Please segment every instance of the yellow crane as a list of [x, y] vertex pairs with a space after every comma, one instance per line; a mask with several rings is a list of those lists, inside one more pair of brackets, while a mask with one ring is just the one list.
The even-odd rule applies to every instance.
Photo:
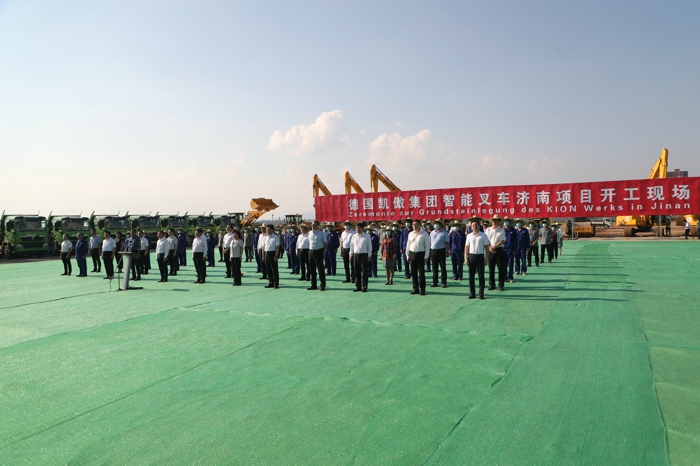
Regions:
[[353, 189], [357, 193], [364, 193], [364, 191], [347, 170], [345, 176], [345, 194], [351, 194]]
[[241, 227], [246, 227], [250, 226], [259, 218], [266, 213], [270, 211], [274, 210], [279, 207], [270, 199], [260, 198], [253, 198], [250, 203], [251, 210], [246, 213], [241, 223]]
[[376, 167], [376, 165], [372, 165], [370, 172], [370, 183], [372, 192], [378, 192], [379, 181], [390, 191], [395, 192], [400, 190], [393, 182]]
[[313, 178], [313, 196], [316, 197], [323, 193], [323, 195], [329, 196], [332, 195], [330, 191], [320, 179], [316, 173]]
[[[637, 232], [650, 232], [653, 225], [652, 216], [646, 215], [644, 216], [618, 216], [616, 219], [616, 226], [625, 226], [625, 236], [633, 236]], [[663, 148], [660, 156], [649, 174], [648, 179], [664, 179], [667, 177], [668, 161], [668, 150]]]

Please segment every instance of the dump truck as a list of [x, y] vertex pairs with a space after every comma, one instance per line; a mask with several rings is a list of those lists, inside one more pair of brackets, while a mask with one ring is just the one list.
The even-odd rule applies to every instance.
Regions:
[[89, 224], [91, 229], [95, 229], [100, 237], [104, 237], [104, 231], [109, 231], [113, 237], [119, 232], [124, 235], [132, 228], [136, 228], [136, 222], [130, 218], [128, 212], [122, 216], [118, 213], [114, 215], [96, 215], [93, 213], [90, 218]]
[[144, 231], [146, 237], [153, 250], [158, 239], [157, 232], [162, 230], [162, 219], [158, 212], [154, 215], [149, 214], [141, 215], [131, 215], [129, 216], [131, 224], [139, 231]]
[[208, 215], [204, 213], [204, 214], [197, 216], [190, 216], [188, 220], [189, 229], [188, 230], [188, 234], [192, 239], [195, 235], [195, 229], [200, 228], [205, 232], [211, 230], [214, 235], [218, 234], [219, 229], [216, 224], [215, 218], [210, 212]]
[[37, 215], [9, 215], [4, 213], [0, 217], [0, 236], [2, 257], [8, 259], [18, 256], [37, 256], [35, 257], [45, 256], [48, 249], [49, 230], [46, 217]]
[[67, 234], [70, 240], [74, 245], [77, 241], [77, 237], [78, 233], [82, 233], [86, 239], [90, 237], [90, 218], [79, 215], [56, 215], [50, 214], [48, 218], [48, 228], [50, 232], [53, 231], [57, 244], [61, 244], [63, 235]]

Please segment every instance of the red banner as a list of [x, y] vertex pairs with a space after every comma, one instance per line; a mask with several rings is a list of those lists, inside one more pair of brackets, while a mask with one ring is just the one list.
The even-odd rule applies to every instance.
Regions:
[[464, 219], [472, 216], [487, 217], [497, 214], [504, 216], [528, 218], [561, 217], [606, 217], [640, 215], [679, 215], [700, 213], [700, 177], [578, 183], [442, 189], [321, 196], [315, 198], [316, 219], [321, 221], [340, 222], [347, 220], [385, 221], [408, 218], [417, 219]]

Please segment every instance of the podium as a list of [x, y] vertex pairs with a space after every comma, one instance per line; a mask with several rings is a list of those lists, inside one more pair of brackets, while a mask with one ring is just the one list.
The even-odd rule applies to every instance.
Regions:
[[121, 251], [118, 253], [122, 255], [122, 265], [124, 273], [124, 276], [117, 291], [121, 291], [143, 289], [143, 287], [132, 287], [129, 285], [130, 279], [130, 273], [134, 263], [133, 258], [134, 253], [126, 251]]

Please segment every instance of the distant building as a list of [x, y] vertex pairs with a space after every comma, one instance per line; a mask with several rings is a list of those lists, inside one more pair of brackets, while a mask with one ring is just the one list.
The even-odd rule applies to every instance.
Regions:
[[670, 178], [679, 178], [688, 177], [688, 171], [682, 171], [678, 169], [673, 170], [675, 171], [668, 171], [667, 173], [667, 177]]

